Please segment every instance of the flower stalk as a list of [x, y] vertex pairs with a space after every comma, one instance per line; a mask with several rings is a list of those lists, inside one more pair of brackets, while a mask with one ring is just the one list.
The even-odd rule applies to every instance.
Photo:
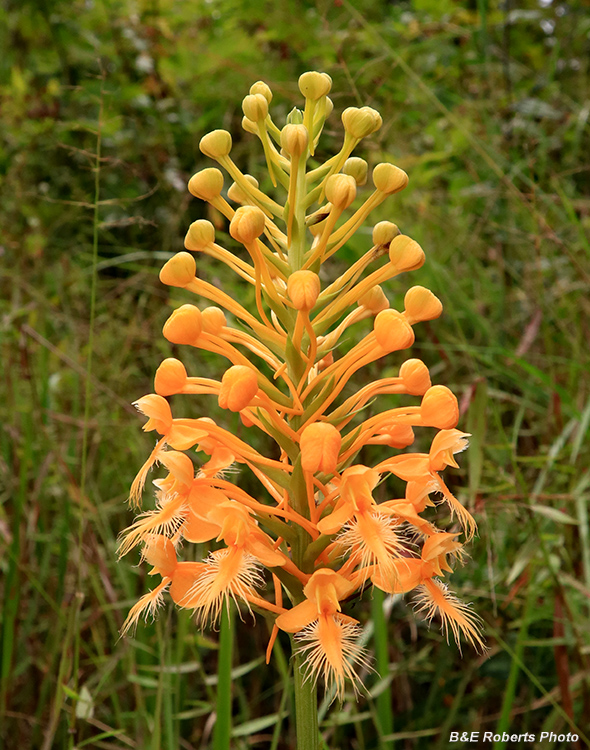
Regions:
[[[360, 622], [345, 612], [347, 600], [372, 585], [385, 594], [411, 594], [427, 620], [439, 618], [444, 632], [482, 648], [478, 617], [449, 591], [445, 580], [462, 553], [461, 533], [469, 540], [475, 533], [475, 520], [443, 482], [441, 471], [457, 464], [453, 456], [465, 448], [468, 436], [458, 430], [458, 401], [445, 385], [432, 385], [427, 365], [417, 359], [399, 357], [414, 344], [414, 327], [441, 314], [442, 304], [429, 290], [416, 286], [407, 291], [402, 312], [391, 308], [384, 283], [424, 264], [424, 251], [391, 222], [379, 222], [373, 230], [372, 246], [337, 279], [328, 284], [330, 260], [379, 204], [408, 185], [407, 175], [392, 164], [377, 164], [372, 171], [373, 193], [355, 209], [358, 189], [367, 181], [368, 163], [350, 154], [360, 141], [381, 127], [380, 114], [368, 107], [346, 109], [342, 114], [344, 137], [341, 152], [310, 170], [309, 159], [318, 160], [319, 137], [331, 109], [329, 75], [309, 71], [298, 82], [306, 103], [303, 112], [294, 110], [281, 130], [270, 117], [271, 90], [264, 82], [255, 82], [243, 103], [245, 131], [260, 138], [274, 195], [269, 196], [231, 160], [232, 137], [220, 129], [202, 137], [200, 150], [226, 170], [234, 182], [223, 198], [224, 176], [217, 168], [206, 168], [190, 179], [189, 192], [218, 209], [229, 220], [229, 234], [243, 252], [215, 244], [215, 228], [203, 219], [192, 224], [185, 238], [185, 249], [166, 263], [160, 276], [163, 283], [210, 302], [201, 308], [189, 302], [174, 310], [163, 329], [164, 337], [181, 351], [186, 346], [218, 354], [229, 363], [218, 380], [189, 374], [180, 360], [169, 356], [156, 372], [155, 392], [139, 399], [136, 406], [148, 419], [143, 430], [156, 432], [156, 444], [132, 485], [131, 500], [139, 508], [149, 470], [160, 463], [168, 473], [155, 480], [155, 501], [121, 537], [120, 555], [139, 547], [142, 558], [162, 580], [133, 607], [122, 630], [127, 633], [142, 616], [153, 615], [168, 594], [178, 607], [192, 609], [201, 628], [218, 622], [235, 602], [237, 612], [263, 612], [271, 625], [267, 661], [279, 630], [290, 635], [293, 651], [297, 746], [301, 750], [318, 750], [317, 690], [321, 681], [342, 701], [349, 686], [358, 694], [370, 663], [359, 642]], [[245, 440], [206, 416], [195, 419], [174, 417], [168, 400], [200, 393], [241, 418]], [[250, 293], [249, 303], [196, 276], [196, 254], [203, 252], [226, 264]], [[350, 379], [368, 364], [393, 355], [401, 362], [397, 376], [375, 380], [350, 394]], [[207, 543], [216, 540], [216, 549], [195, 563], [178, 559], [183, 543]], [[374, 491], [392, 474], [406, 486], [402, 496], [378, 502]], [[371, 443], [390, 449], [387, 457], [373, 467], [357, 462], [360, 450]], [[415, 427], [438, 430], [427, 453], [403, 452], [415, 442]], [[446, 504], [450, 531], [441, 531], [421, 514], [439, 502]], [[253, 498], [225, 472], [251, 472], [261, 485]], [[252, 447], [248, 436], [258, 430], [277, 444], [272, 459]], [[384, 394], [400, 396], [399, 406], [365, 416], [367, 406]], [[383, 672], [388, 662], [386, 639], [380, 639], [378, 665]], [[346, 338], [350, 330], [359, 330], [358, 342], [350, 347]]]

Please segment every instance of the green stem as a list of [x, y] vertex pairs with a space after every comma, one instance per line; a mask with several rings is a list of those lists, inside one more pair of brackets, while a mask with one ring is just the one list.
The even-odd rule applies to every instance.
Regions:
[[317, 700], [317, 686], [311, 679], [305, 680], [305, 661], [301, 654], [297, 652], [295, 645], [292, 640], [294, 652], [294, 679], [296, 726], [296, 744], [297, 750], [319, 750], [320, 746]]
[[[307, 151], [290, 167], [296, 169], [296, 193], [294, 209], [292, 236], [291, 246], [288, 250], [291, 272], [298, 270], [302, 267], [306, 250], [306, 213], [305, 215], [307, 193], [306, 178], [306, 173]], [[289, 200], [292, 200], [293, 195], [289, 195]]]
[[[375, 586], [373, 593], [372, 606], [372, 615], [374, 623], [374, 641], [376, 668], [382, 679], [386, 678], [389, 671], [389, 653], [387, 623], [383, 607], [386, 595]], [[386, 689], [381, 692], [375, 699], [380, 732], [379, 746], [380, 750], [393, 750], [393, 741], [382, 738], [393, 733], [392, 691], [390, 684]]]
[[213, 750], [229, 750], [231, 733], [232, 702], [231, 677], [232, 655], [232, 645], [233, 635], [229, 608], [225, 606], [222, 609], [221, 618], [219, 652], [216, 710], [216, 720], [213, 735]]

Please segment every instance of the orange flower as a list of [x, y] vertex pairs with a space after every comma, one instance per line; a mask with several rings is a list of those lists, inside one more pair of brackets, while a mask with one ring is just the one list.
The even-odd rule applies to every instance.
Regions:
[[343, 614], [341, 610], [340, 601], [351, 595], [356, 587], [340, 574], [328, 569], [320, 569], [313, 574], [303, 591], [305, 599], [287, 612], [278, 616], [276, 622], [277, 626], [284, 631], [295, 634], [299, 649], [306, 657], [307, 678], [315, 682], [321, 673], [327, 684], [334, 684], [339, 698], [343, 699], [345, 679], [350, 679], [356, 688], [358, 679], [355, 669], [356, 664], [366, 664], [365, 651], [358, 643], [361, 631], [356, 620]]

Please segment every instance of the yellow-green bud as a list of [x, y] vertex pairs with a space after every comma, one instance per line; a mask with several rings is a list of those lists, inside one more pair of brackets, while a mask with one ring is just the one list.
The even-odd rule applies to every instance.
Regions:
[[299, 125], [303, 124], [303, 112], [295, 106], [287, 116], [286, 120], [286, 124], [292, 124]]
[[317, 274], [311, 271], [305, 270], [299, 270], [290, 275], [287, 282], [287, 290], [290, 298], [297, 310], [302, 310], [307, 311], [312, 310], [315, 305], [320, 292], [320, 280]]
[[224, 180], [222, 172], [215, 168], [207, 168], [193, 175], [189, 181], [188, 186], [189, 192], [196, 197], [206, 201], [211, 201], [218, 197], [223, 189]]
[[382, 119], [379, 113], [375, 110], [369, 107], [355, 108], [357, 107], [348, 107], [342, 114], [342, 120], [345, 130], [354, 138], [359, 140], [378, 130], [382, 124]]
[[232, 146], [232, 141], [231, 134], [227, 131], [219, 129], [211, 132], [203, 137], [199, 143], [199, 147], [202, 153], [211, 158], [216, 159], [226, 156], [230, 153]]
[[405, 188], [408, 183], [408, 177], [405, 172], [392, 164], [384, 163], [380, 163], [373, 169], [373, 182], [377, 190], [388, 195], [395, 193]]
[[249, 93], [253, 95], [258, 94], [263, 95], [269, 105], [272, 100], [273, 96], [272, 92], [270, 88], [265, 82], [261, 81], [256, 81], [250, 88]]
[[207, 333], [218, 336], [221, 334], [222, 330], [226, 325], [226, 318], [224, 312], [219, 307], [213, 306], [209, 306], [203, 310], [201, 314], [202, 328]]
[[375, 315], [385, 309], [389, 308], [389, 302], [380, 285], [375, 285], [369, 289], [366, 293], [359, 298], [358, 305], [365, 308]]
[[233, 238], [246, 245], [251, 243], [264, 232], [265, 224], [265, 216], [263, 212], [260, 208], [253, 206], [243, 206], [238, 208], [231, 221], [229, 228], [230, 234]]
[[425, 260], [424, 252], [418, 243], [407, 236], [400, 234], [391, 241], [389, 249], [389, 254], [390, 262], [400, 271], [410, 271], [421, 267]]
[[193, 256], [185, 252], [179, 252], [166, 262], [162, 268], [159, 275], [160, 281], [166, 285], [178, 287], [184, 287], [191, 282], [195, 278], [196, 268], [196, 264]]
[[185, 237], [184, 244], [187, 250], [196, 252], [203, 251], [205, 248], [214, 243], [215, 237], [215, 229], [212, 223], [207, 220], [201, 219], [191, 224]]
[[330, 76], [325, 73], [310, 71], [301, 75], [298, 82], [300, 91], [305, 98], [316, 101], [330, 92], [332, 84], [332, 80]]
[[334, 105], [332, 100], [328, 97], [326, 97], [325, 114], [325, 118], [329, 117], [329, 116], [332, 112], [334, 108]]
[[352, 176], [345, 174], [335, 174], [330, 176], [326, 182], [325, 191], [326, 197], [332, 205], [342, 210], [348, 207], [354, 200], [356, 196], [356, 182]]
[[265, 120], [268, 114], [268, 102], [263, 94], [250, 94], [243, 99], [242, 106], [244, 114], [247, 119], [256, 123]]
[[281, 130], [281, 145], [285, 152], [291, 156], [298, 156], [305, 152], [307, 148], [309, 140], [308, 131], [304, 125], [288, 124]]
[[367, 180], [368, 166], [367, 162], [363, 159], [358, 157], [350, 157], [345, 162], [342, 168], [342, 173], [352, 176], [355, 180], [357, 186], [361, 186], [365, 184]]
[[388, 247], [393, 239], [400, 234], [400, 230], [394, 223], [387, 221], [383, 221], [376, 224], [373, 229], [372, 238], [374, 246], [379, 247]]
[[258, 133], [258, 129], [256, 123], [246, 117], [242, 117], [242, 126], [245, 131], [255, 135], [259, 134]]
[[[240, 204], [246, 204], [250, 200], [240, 185], [239, 186], [235, 181], [230, 187], [227, 194], [229, 199]], [[252, 175], [245, 174], [244, 177], [253, 187], [258, 188], [259, 184], [257, 180]]]

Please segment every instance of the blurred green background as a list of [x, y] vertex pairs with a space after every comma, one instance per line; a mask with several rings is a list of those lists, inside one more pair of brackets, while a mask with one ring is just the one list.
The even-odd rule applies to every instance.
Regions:
[[[343, 137], [338, 113], [347, 106], [368, 104], [382, 112], [384, 127], [355, 152], [371, 162], [393, 161], [411, 176], [408, 189], [386, 202], [371, 218], [392, 220], [424, 247], [428, 261], [422, 269], [387, 286], [394, 306], [409, 286], [422, 283], [443, 299], [444, 317], [419, 327], [411, 353], [430, 365], [434, 382], [451, 386], [462, 404], [461, 428], [473, 434], [470, 449], [446, 478], [478, 519], [480, 533], [469, 549], [472, 556], [452, 579], [453, 587], [484, 617], [489, 657], [447, 646], [436, 625], [426, 628], [403, 601], [390, 601], [386, 674], [365, 676], [368, 695], [321, 711], [327, 748], [447, 748], [450, 731], [590, 731], [590, 544], [588, 527], [590, 386], [590, 167], [589, 128], [590, 5], [586, 2], [454, 0], [273, 2], [247, 0], [5, 0], [0, 10], [0, 325], [2, 370], [0, 408], [0, 565], [2, 570], [0, 736], [6, 748], [152, 748], [203, 750], [211, 746], [219, 634], [198, 632], [188, 614], [168, 607], [155, 624], [140, 625], [135, 636], [119, 640], [118, 631], [130, 606], [151, 586], [135, 555], [116, 563], [116, 537], [133, 519], [125, 503], [131, 481], [153, 445], [130, 402], [152, 390], [152, 373], [171, 349], [160, 333], [172, 305], [187, 297], [158, 283], [162, 261], [181, 248], [189, 222], [207, 216], [218, 226], [218, 242], [231, 243], [225, 223], [187, 193], [189, 175], [210, 164], [197, 149], [206, 131], [223, 126], [234, 134], [233, 157], [245, 171], [261, 176], [262, 156], [258, 141], [241, 130], [241, 101], [254, 81], [264, 79], [274, 91], [273, 116], [279, 123], [300, 98], [296, 78], [310, 68], [332, 75], [335, 109], [321, 143], [321, 155], [333, 153]], [[296, 748], [290, 727], [291, 696], [287, 643], [280, 641], [269, 667], [262, 662], [269, 630], [247, 618], [237, 628], [232, 668], [234, 748]], [[241, 286], [220, 266], [199, 257], [199, 274], [238, 297]], [[371, 245], [369, 226], [333, 260], [333, 276]], [[225, 365], [214, 357], [181, 355], [193, 373], [219, 378]], [[352, 611], [365, 626], [368, 649], [373, 649], [370, 595]], [[191, 408], [240, 429], [203, 397]], [[94, 230], [98, 248], [95, 318], [90, 328]], [[393, 723], [383, 727], [377, 704], [392, 703]], [[379, 364], [394, 375], [401, 359]]]

